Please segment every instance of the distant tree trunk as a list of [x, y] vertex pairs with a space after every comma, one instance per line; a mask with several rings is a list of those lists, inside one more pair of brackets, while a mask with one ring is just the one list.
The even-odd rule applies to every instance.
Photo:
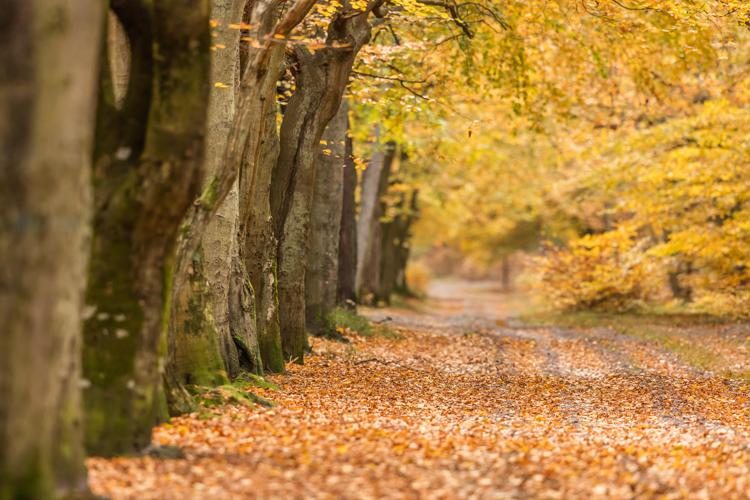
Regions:
[[343, 179], [342, 204], [339, 241], [337, 300], [338, 305], [349, 309], [356, 310], [356, 289], [355, 285], [357, 268], [357, 230], [355, 193], [357, 185], [357, 174], [353, 154], [353, 141], [348, 132], [350, 124], [347, 120], [347, 132], [345, 140], [345, 149]]
[[[351, 10], [345, 1], [344, 12], [336, 15], [329, 24], [326, 46], [314, 52], [301, 45], [295, 46], [295, 56], [298, 67], [296, 78], [296, 90], [289, 102], [281, 125], [280, 138], [281, 150], [272, 183], [271, 204], [276, 236], [279, 240], [279, 297], [282, 344], [285, 357], [302, 363], [305, 350], [308, 346], [305, 325], [305, 302], [304, 281], [310, 213], [315, 175], [315, 157], [324, 128], [337, 112], [358, 50], [370, 39], [371, 27], [367, 19], [369, 11]], [[368, 9], [375, 8], [378, 3], [368, 4]]]
[[416, 213], [416, 191], [409, 194], [400, 192], [398, 203], [392, 207], [387, 207], [385, 203], [381, 201], [383, 213], [394, 212], [388, 216], [387, 221], [381, 223], [381, 239], [379, 280], [373, 284], [372, 289], [377, 302], [382, 302], [390, 304], [392, 294], [397, 290], [399, 275], [404, 274], [409, 252], [409, 232]]
[[343, 182], [343, 174], [345, 158], [345, 141], [347, 130], [348, 107], [343, 100], [337, 113], [327, 126], [321, 140], [317, 160], [313, 199], [310, 217], [310, 229], [309, 248], [305, 278], [305, 290], [306, 324], [309, 331], [317, 335], [330, 333], [329, 315], [336, 305], [339, 247], [339, 238], [342, 208]]
[[0, 499], [44, 499], [79, 495], [87, 491], [83, 458], [80, 395], [81, 316], [90, 236], [91, 195], [90, 176], [98, 58], [103, 20], [101, 3], [94, 0], [19, 0], [2, 2], [0, 21], [0, 206], [0, 314], [3, 324], [0, 336]]
[[512, 285], [511, 280], [511, 276], [510, 255], [503, 255], [501, 262], [501, 282], [502, 290], [506, 292], [510, 291]]
[[86, 299], [91, 312], [84, 325], [84, 372], [91, 385], [85, 392], [87, 448], [93, 453], [107, 455], [136, 452], [149, 443], [152, 426], [167, 415], [160, 363], [165, 353], [165, 330], [169, 309], [170, 258], [182, 217], [194, 197], [200, 176], [209, 85], [209, 10], [207, 1], [188, 2], [166, 1], [152, 3], [113, 0], [111, 5], [126, 33], [131, 56], [127, 93], [119, 106], [115, 99], [109, 63], [103, 69], [98, 114], [94, 178], [95, 211], [93, 244]]
[[693, 270], [692, 262], [688, 261], [680, 260], [676, 263], [676, 268], [668, 272], [668, 283], [673, 297], [686, 303], [692, 302], [693, 297], [693, 289], [689, 284], [685, 284], [683, 280], [692, 274]]
[[[229, 325], [229, 286], [238, 212], [236, 186], [232, 186], [222, 203], [217, 200], [216, 214], [208, 220], [202, 236], [197, 243], [191, 256], [186, 249], [178, 248], [174, 279], [183, 279], [186, 286], [175, 286], [173, 291], [170, 336], [174, 348], [170, 355], [169, 369], [181, 384], [217, 385], [227, 381], [227, 376], [236, 376], [239, 371], [239, 354], [231, 336]], [[241, 22], [246, 0], [211, 0], [211, 19], [217, 23], [213, 30], [214, 49], [212, 53], [210, 82], [220, 83], [210, 89], [207, 114], [206, 150], [203, 168], [202, 191], [210, 190], [215, 177], [221, 170], [224, 154], [236, 107], [236, 81], [239, 68], [239, 55], [240, 31], [229, 26]], [[179, 398], [172, 398], [173, 411], [184, 411]], [[181, 243], [189, 244], [184, 238]]]
[[375, 132], [375, 148], [366, 167], [362, 173], [360, 189], [359, 214], [357, 220], [357, 265], [355, 277], [355, 287], [358, 297], [363, 281], [366, 261], [370, 260], [368, 253], [372, 252], [371, 243], [377, 226], [379, 203], [381, 179], [385, 162], [385, 150], [381, 149], [380, 142], [380, 128], [376, 125]]
[[381, 200], [387, 190], [392, 166], [395, 156], [395, 143], [387, 142], [383, 151], [375, 151], [368, 166], [364, 171], [361, 192], [360, 216], [357, 227], [357, 290], [360, 303], [367, 303], [377, 301], [378, 287], [381, 280], [382, 223], [383, 207]]
[[409, 218], [397, 252], [397, 267], [395, 288], [395, 292], [405, 295], [414, 295], [410, 289], [407, 279], [406, 271], [411, 251], [411, 228], [418, 215], [418, 191], [414, 190], [410, 195], [409, 212]]

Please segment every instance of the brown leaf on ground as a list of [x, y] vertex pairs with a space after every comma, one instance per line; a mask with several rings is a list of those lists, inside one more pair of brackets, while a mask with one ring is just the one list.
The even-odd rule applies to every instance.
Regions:
[[388, 311], [403, 339], [351, 337], [351, 345], [313, 339], [315, 353], [304, 366], [289, 365], [287, 374], [270, 378], [282, 389], [259, 392], [276, 403], [275, 407], [226, 406], [212, 419], [196, 414], [176, 418], [153, 431], [156, 443], [181, 447], [186, 459], [122, 458], [89, 460], [90, 484], [96, 493], [117, 498], [159, 499], [264, 498], [745, 498], [750, 496], [750, 417], [747, 384], [688, 366], [677, 356], [648, 341], [603, 330], [574, 331], [555, 328], [501, 328], [496, 325], [468, 333], [454, 317]]

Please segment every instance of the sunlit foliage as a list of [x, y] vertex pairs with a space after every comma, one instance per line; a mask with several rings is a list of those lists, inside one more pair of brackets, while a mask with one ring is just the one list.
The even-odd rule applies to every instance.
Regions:
[[[750, 99], [750, 9], [741, 1], [558, 1], [550, 2], [492, 2], [483, 16], [467, 14], [472, 44], [450, 17], [421, 8], [403, 9], [379, 28], [360, 65], [352, 92], [356, 97], [354, 134], [369, 139], [376, 123], [411, 154], [409, 182], [419, 186], [421, 218], [416, 229], [416, 246], [422, 250], [435, 245], [451, 247], [479, 266], [488, 266], [512, 252], [542, 250], [548, 260], [537, 262], [541, 282], [556, 283], [540, 290], [556, 305], [583, 304], [600, 298], [580, 298], [581, 288], [622, 287], [611, 293], [644, 300], [694, 300], [709, 311], [740, 313], [748, 293], [748, 166], [747, 105]], [[565, 276], [564, 259], [583, 266], [592, 248], [599, 248], [612, 274], [608, 276]], [[624, 252], [658, 272], [638, 272], [638, 287], [621, 276], [634, 276], [631, 269], [606, 259]], [[623, 300], [606, 300], [615, 310], [623, 307]]]

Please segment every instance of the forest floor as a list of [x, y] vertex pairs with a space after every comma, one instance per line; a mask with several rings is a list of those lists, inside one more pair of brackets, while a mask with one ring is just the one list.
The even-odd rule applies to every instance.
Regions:
[[750, 498], [750, 402], [747, 382], [750, 371], [750, 326], [692, 317], [582, 316], [512, 318], [514, 300], [485, 285], [442, 282], [433, 287], [430, 300], [410, 308], [369, 310], [365, 312], [378, 326], [368, 337], [346, 331], [350, 344], [313, 339], [314, 353], [303, 366], [291, 365], [287, 374], [267, 378], [279, 387], [253, 389], [256, 394], [273, 401], [274, 406], [222, 405], [171, 420], [153, 431], [155, 443], [182, 448], [184, 458], [129, 457], [88, 460], [93, 491], [114, 498], [163, 499], [316, 498]]

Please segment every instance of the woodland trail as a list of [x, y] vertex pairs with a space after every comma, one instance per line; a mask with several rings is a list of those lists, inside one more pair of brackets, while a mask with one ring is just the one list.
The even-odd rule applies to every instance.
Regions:
[[[275, 403], [273, 408], [230, 405], [175, 419], [155, 430], [154, 438], [159, 444], [179, 446], [187, 457], [175, 460], [146, 457], [89, 460], [90, 481], [95, 492], [117, 498], [159, 499], [278, 498], [750, 498], [750, 411], [747, 384], [740, 378], [691, 365], [680, 350], [669, 350], [656, 340], [625, 334], [611, 328], [570, 329], [519, 325], [508, 319], [508, 300], [486, 286], [440, 282], [423, 310], [370, 310], [368, 317], [389, 329], [367, 338], [349, 333], [350, 344], [314, 339], [314, 352], [303, 366], [291, 366], [287, 375], [270, 377], [281, 389], [254, 390]], [[727, 362], [736, 373], [750, 369], [749, 329], [742, 325], [720, 325], [695, 331], [690, 328], [669, 330]]]

